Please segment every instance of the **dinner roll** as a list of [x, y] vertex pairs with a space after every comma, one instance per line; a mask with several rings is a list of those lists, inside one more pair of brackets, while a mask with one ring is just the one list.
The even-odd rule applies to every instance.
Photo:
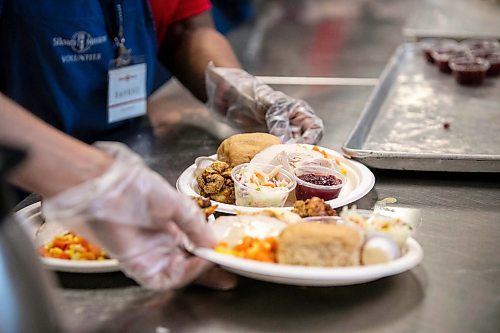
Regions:
[[232, 167], [249, 162], [258, 153], [271, 145], [280, 144], [279, 138], [273, 135], [265, 133], [245, 133], [243, 134], [236, 134], [224, 140], [218, 148], [217, 153], [217, 160], [229, 163]]
[[363, 238], [359, 231], [354, 228], [342, 225], [307, 222], [300, 222], [302, 223], [293, 224], [285, 228], [280, 235], [278, 241], [278, 262], [283, 264], [313, 266], [335, 267], [338, 266], [356, 266], [360, 264], [360, 252], [363, 241]]

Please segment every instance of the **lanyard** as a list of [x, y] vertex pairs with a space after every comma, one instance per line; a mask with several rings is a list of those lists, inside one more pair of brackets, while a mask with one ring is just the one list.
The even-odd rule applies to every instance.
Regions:
[[131, 53], [131, 49], [127, 49], [125, 45], [124, 27], [123, 0], [101, 0], [101, 4], [103, 8], [108, 32], [112, 38], [117, 48], [117, 56], [114, 62], [116, 67], [120, 67], [127, 66], [132, 61]]

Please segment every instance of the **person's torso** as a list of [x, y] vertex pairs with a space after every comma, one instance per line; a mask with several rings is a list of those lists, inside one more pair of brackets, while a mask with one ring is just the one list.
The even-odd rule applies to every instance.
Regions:
[[[0, 91], [8, 96], [47, 122], [76, 137], [88, 141], [113, 128], [120, 126], [123, 122], [109, 124], [107, 117], [108, 70], [111, 62], [116, 56], [117, 50], [107, 24], [105, 0], [73, 0], [69, 1], [47, 0], [40, 1], [24, 0], [4, 0], [0, 24]], [[147, 65], [147, 92], [151, 93], [156, 49], [154, 25], [146, 0], [124, 0], [123, 5], [123, 23], [126, 48], [132, 49], [132, 56], [142, 56]]]

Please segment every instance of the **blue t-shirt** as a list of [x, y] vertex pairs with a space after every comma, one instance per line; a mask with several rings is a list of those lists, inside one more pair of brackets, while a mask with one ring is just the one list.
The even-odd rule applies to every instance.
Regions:
[[[73, 0], [69, 1], [51, 0], [0, 0], [0, 91], [42, 119], [67, 133], [85, 141], [94, 141], [107, 132], [122, 125], [127, 121], [108, 124], [107, 109], [108, 70], [111, 62], [116, 56], [116, 48], [106, 19], [108, 7], [104, 5], [102, 0]], [[148, 95], [152, 91], [156, 52], [154, 23], [146, 0], [123, 0], [123, 17], [126, 47], [131, 48], [133, 56], [142, 56], [148, 65], [147, 82]]]

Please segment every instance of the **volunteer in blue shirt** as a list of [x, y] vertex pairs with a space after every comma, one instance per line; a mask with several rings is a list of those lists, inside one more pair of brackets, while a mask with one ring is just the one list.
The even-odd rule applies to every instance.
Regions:
[[[88, 0], [60, 1], [0, 0], [0, 143], [26, 148], [29, 152], [27, 160], [9, 177], [13, 183], [27, 190], [41, 194], [44, 199], [43, 211], [47, 219], [60, 222], [105, 246], [111, 255], [119, 260], [125, 272], [147, 288], [156, 289], [178, 288], [191, 281], [207, 269], [208, 265], [204, 260], [187, 255], [183, 248], [183, 242], [186, 237], [196, 246], [213, 246], [215, 241], [199, 210], [190, 200], [177, 192], [159, 175], [148, 168], [140, 157], [119, 143], [99, 143], [93, 147], [80, 140], [92, 142], [111, 129], [119, 127], [146, 113], [146, 101], [152, 89], [154, 63], [157, 56], [180, 81], [200, 100], [207, 101], [211, 110], [222, 115], [225, 120], [247, 130], [261, 125], [284, 140], [313, 143], [320, 139], [323, 126], [307, 103], [292, 98], [261, 84], [252, 76], [241, 69], [226, 39], [213, 28], [207, 0], [176, 1], [146, 0]], [[208, 283], [219, 288], [229, 288], [235, 283], [231, 278], [212, 271], [204, 275]]]

